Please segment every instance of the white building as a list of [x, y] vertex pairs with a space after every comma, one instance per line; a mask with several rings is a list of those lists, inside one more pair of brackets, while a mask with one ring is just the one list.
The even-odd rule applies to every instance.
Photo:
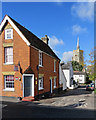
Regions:
[[73, 75], [75, 82], [84, 83], [86, 82], [86, 72], [78, 71], [74, 71], [74, 75]]
[[63, 89], [64, 90], [68, 89], [67, 88], [66, 84], [67, 82], [66, 78], [62, 70], [61, 65], [60, 63], [59, 65], [59, 84]]
[[61, 63], [62, 70], [65, 76], [66, 80], [66, 86], [69, 88], [71, 88], [73, 84], [73, 68], [71, 62], [66, 63], [68, 64]]

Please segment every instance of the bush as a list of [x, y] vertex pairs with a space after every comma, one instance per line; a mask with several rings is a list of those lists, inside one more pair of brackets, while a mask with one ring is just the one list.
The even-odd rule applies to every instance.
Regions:
[[96, 89], [95, 87], [94, 92], [96, 95]]

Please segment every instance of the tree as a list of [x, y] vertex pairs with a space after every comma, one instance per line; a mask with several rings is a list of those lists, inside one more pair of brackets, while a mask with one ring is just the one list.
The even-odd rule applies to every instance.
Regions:
[[90, 59], [89, 58], [88, 63], [89, 65], [87, 67], [87, 71], [89, 75], [89, 79], [91, 80], [95, 80], [96, 78], [96, 53], [95, 55], [96, 51], [96, 47], [95, 49], [92, 49], [89, 55]]
[[83, 66], [79, 64], [80, 63], [76, 61], [72, 61], [73, 70], [76, 71], [82, 71], [83, 67]]

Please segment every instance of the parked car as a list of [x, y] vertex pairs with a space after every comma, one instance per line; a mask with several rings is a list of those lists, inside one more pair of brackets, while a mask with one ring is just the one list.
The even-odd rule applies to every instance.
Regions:
[[86, 86], [86, 90], [94, 90], [94, 83], [90, 83], [90, 84]]

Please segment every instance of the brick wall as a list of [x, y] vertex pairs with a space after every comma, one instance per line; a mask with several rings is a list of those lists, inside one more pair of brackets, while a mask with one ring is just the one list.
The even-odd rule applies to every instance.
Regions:
[[[13, 29], [13, 40], [5, 40], [4, 37], [4, 31], [3, 29], [2, 36], [2, 43], [13, 43], [13, 65], [5, 65], [4, 62], [4, 48], [2, 44], [2, 72], [10, 72], [14, 71], [14, 65], [17, 65], [20, 60], [20, 65], [22, 69], [22, 73], [23, 72], [27, 69], [25, 68], [28, 68], [30, 61], [29, 62], [30, 49], [22, 39], [17, 32]], [[12, 96], [16, 97], [21, 96], [23, 95], [23, 91], [21, 90], [22, 88], [21, 84], [23, 83], [22, 78], [22, 74], [20, 73], [20, 69], [19, 71], [15, 72], [14, 78], [16, 77], [21, 78], [21, 81], [17, 80], [14, 79], [14, 81], [15, 91], [9, 92], [11, 91], [7, 91], [1, 90], [3, 91], [2, 94], [4, 96]], [[2, 84], [4, 90], [4, 77], [2, 74]], [[1, 89], [1, 85], [0, 83], [0, 87]]]
[[[45, 53], [43, 53], [43, 67], [39, 67], [39, 74], [44, 74], [44, 89], [43, 90], [39, 90], [39, 94], [41, 94], [45, 92], [49, 92], [50, 90], [50, 77], [52, 77], [52, 86], [54, 86], [54, 76], [57, 76], [56, 82], [57, 84], [57, 89], [59, 86], [59, 62], [60, 61], [56, 60], [56, 72], [54, 72], [54, 58], [50, 56]], [[33, 48], [32, 46], [30, 51], [31, 51], [30, 57], [31, 55], [30, 59], [31, 57], [31, 65], [33, 72], [34, 70], [35, 76], [35, 81], [34, 85], [35, 91], [35, 95], [37, 95], [38, 94], [37, 89], [38, 91], [37, 86], [39, 84], [36, 84], [36, 77], [38, 80], [38, 72], [36, 68], [37, 68], [37, 65], [39, 65], [39, 51], [38, 50]], [[53, 88], [54, 90], [54, 87]]]
[[[4, 37], [4, 31], [3, 29], [2, 36], [2, 40], [0, 38], [0, 41], [2, 41], [2, 60], [0, 58], [0, 63], [2, 63], [2, 72], [14, 72], [14, 65], [17, 65], [20, 60], [20, 66], [22, 69], [22, 73], [27, 69], [29, 65], [30, 65], [34, 73], [35, 80], [34, 85], [35, 92], [34, 95], [35, 93], [35, 97], [38, 93], [37, 87], [36, 80], [38, 80], [38, 76], [37, 65], [39, 65], [39, 52], [36, 48], [30, 47], [29, 48], [26, 44], [15, 30], [13, 28], [13, 40], [5, 40]], [[39, 95], [40, 94], [44, 93], [45, 92], [49, 92], [50, 90], [50, 77], [52, 77], [52, 86], [53, 84], [52, 88], [54, 85], [54, 76], [58, 77], [57, 78], [56, 80], [57, 86], [58, 89], [59, 85], [59, 62], [60, 61], [56, 60], [56, 72], [54, 72], [54, 58], [50, 56], [45, 53], [43, 53], [43, 67], [40, 67], [39, 70], [39, 74], [44, 74], [44, 89], [39, 91]], [[5, 96], [21, 97], [23, 96], [23, 92], [22, 85], [23, 84], [22, 75], [20, 72], [20, 68], [19, 71], [15, 72], [14, 78], [16, 77], [21, 78], [21, 81], [17, 80], [14, 79], [14, 81], [15, 91], [4, 91], [4, 75], [2, 75], [2, 84], [0, 84], [0, 88], [2, 88], [2, 95]], [[8, 65], [4, 64], [4, 50], [3, 43], [13, 43], [13, 58], [14, 64], [12, 65]], [[10, 26], [10, 24], [8, 23], [9, 25], [7, 26]]]
[[1, 41], [2, 36], [0, 36], [0, 96], [2, 96], [2, 39]]

